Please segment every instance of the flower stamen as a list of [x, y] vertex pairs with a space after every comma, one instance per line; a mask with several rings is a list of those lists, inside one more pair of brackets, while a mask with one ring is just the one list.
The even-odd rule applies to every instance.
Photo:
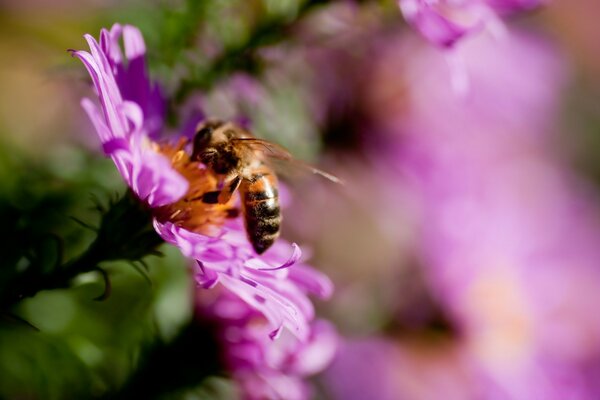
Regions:
[[158, 152], [169, 159], [174, 170], [176, 171], [188, 181], [189, 185], [188, 191], [179, 201], [159, 208], [155, 210], [155, 216], [161, 222], [170, 222], [193, 232], [211, 236], [218, 234], [219, 228], [228, 216], [230, 210], [234, 208], [233, 204], [234, 198], [224, 204], [206, 204], [201, 199], [205, 193], [217, 190], [218, 178], [202, 164], [191, 160], [190, 155], [186, 150], [189, 140], [182, 137], [175, 145], [167, 143], [163, 144], [153, 143], [153, 147]]

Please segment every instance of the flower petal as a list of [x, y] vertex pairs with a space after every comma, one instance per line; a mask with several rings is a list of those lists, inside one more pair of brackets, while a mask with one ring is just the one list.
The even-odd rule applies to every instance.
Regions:
[[484, 27], [486, 12], [483, 11], [487, 8], [481, 2], [473, 1], [452, 2], [445, 0], [436, 1], [420, 0], [399, 0], [398, 4], [407, 22], [413, 26], [421, 35], [434, 44], [446, 48], [451, 47], [462, 38], [467, 35], [480, 30]]
[[[144, 44], [139, 31], [132, 27], [122, 28], [116, 24], [110, 31], [102, 30], [100, 44], [90, 35], [84, 35], [90, 47], [90, 53], [83, 51], [73, 51], [72, 54], [83, 62], [91, 77], [99, 99], [103, 117], [90, 100], [83, 100], [82, 105], [95, 127], [102, 143], [105, 154], [110, 155], [125, 180], [139, 198], [145, 201], [152, 207], [158, 207], [172, 203], [180, 199], [186, 193], [189, 186], [187, 180], [173, 169], [169, 160], [164, 156], [153, 149], [147, 136], [147, 118], [143, 104], [147, 106], [150, 84], [144, 71], [137, 71], [139, 76], [125, 81], [134, 81], [149, 90], [139, 92], [141, 104], [122, 95], [124, 88], [116, 83], [122, 83], [123, 79], [117, 80], [116, 74], [121, 78], [133, 78], [131, 74], [125, 75], [122, 63], [122, 53], [117, 43], [123, 30], [127, 33], [129, 50], [128, 55], [134, 54], [143, 61]], [[155, 129], [161, 127], [155, 120], [152, 124]]]
[[[300, 248], [296, 243], [292, 243], [293, 252], [289, 259], [281, 265], [279, 266], [258, 267], [257, 270], [268, 271], [273, 271], [287, 268], [293, 265], [301, 258], [302, 254]], [[248, 261], [247, 265], [253, 261], [256, 261], [260, 259], [254, 259]]]

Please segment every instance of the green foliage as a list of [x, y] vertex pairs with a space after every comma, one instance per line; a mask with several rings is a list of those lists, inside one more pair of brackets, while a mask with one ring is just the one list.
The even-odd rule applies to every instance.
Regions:
[[[67, 393], [74, 398], [94, 398], [123, 385], [138, 363], [141, 349], [149, 346], [159, 338], [167, 344], [191, 317], [191, 285], [185, 261], [176, 249], [163, 245], [164, 258], [150, 257], [135, 270], [130, 263], [156, 251], [160, 241], [151, 226], [148, 213], [127, 195], [107, 206], [109, 197], [97, 174], [110, 161], [88, 157], [80, 171], [67, 177], [58, 175], [48, 158], [33, 161], [9, 146], [3, 146], [0, 161], [0, 215], [3, 220], [0, 246], [3, 256], [0, 262], [0, 398], [63, 399]], [[95, 301], [106, 290], [103, 275], [110, 281], [110, 295], [103, 301]], [[90, 225], [99, 224], [98, 230], [82, 226], [73, 219], [81, 220]], [[121, 178], [111, 172], [112, 179], [122, 185]]]
[[93, 301], [103, 290], [103, 284], [96, 274], [89, 274], [78, 277], [71, 289], [44, 291], [33, 298], [21, 302], [15, 312], [40, 330], [38, 331], [15, 321], [4, 320], [0, 332], [0, 398], [13, 398], [20, 394], [28, 398], [61, 399], [68, 393], [70, 398], [97, 398], [124, 385], [132, 371], [138, 367], [143, 350], [151, 347], [158, 340], [167, 344], [191, 316], [190, 301], [192, 289], [184, 262], [176, 249], [165, 247], [165, 258], [152, 258], [148, 261], [151, 285], [126, 263], [104, 263], [112, 282], [112, 294], [104, 301]]

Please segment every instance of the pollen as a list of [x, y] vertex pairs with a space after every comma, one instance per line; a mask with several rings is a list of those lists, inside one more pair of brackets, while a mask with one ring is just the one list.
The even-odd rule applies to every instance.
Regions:
[[189, 185], [187, 193], [177, 202], [155, 209], [155, 216], [161, 222], [171, 222], [188, 230], [210, 236], [218, 234], [219, 228], [235, 209], [234, 198], [224, 204], [207, 204], [202, 201], [202, 197], [205, 193], [216, 191], [218, 186], [218, 178], [202, 164], [191, 160], [189, 153], [186, 149], [189, 139], [181, 138], [177, 144], [153, 144], [154, 149], [168, 158], [176, 171], [188, 181]]

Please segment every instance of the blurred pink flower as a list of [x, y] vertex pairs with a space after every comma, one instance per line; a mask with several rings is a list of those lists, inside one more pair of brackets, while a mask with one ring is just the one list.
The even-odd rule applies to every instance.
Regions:
[[558, 103], [565, 76], [560, 60], [542, 40], [512, 34], [510, 42], [496, 48], [495, 58], [485, 56], [489, 49], [481, 38], [460, 49], [468, 59], [473, 81], [471, 96], [463, 101], [453, 99], [449, 89], [440, 90], [443, 80], [430, 58], [413, 58], [415, 70], [429, 75], [425, 86], [411, 85], [412, 108], [398, 128], [405, 134], [397, 164], [406, 175], [410, 175], [422, 199], [422, 233], [420, 255], [433, 288], [454, 320], [462, 327], [464, 351], [477, 370], [487, 398], [528, 399], [534, 398], [561, 399], [571, 396], [580, 399], [598, 398], [597, 366], [600, 361], [600, 342], [588, 339], [600, 336], [600, 321], [590, 306], [600, 301], [600, 271], [595, 264], [600, 254], [600, 215], [592, 203], [598, 197], [587, 185], [574, 178], [562, 163], [552, 140], [559, 113]]
[[[97, 130], [105, 153], [111, 157], [128, 185], [138, 198], [151, 208], [155, 218], [154, 227], [164, 240], [179, 247], [184, 255], [197, 260], [199, 266], [196, 277], [200, 287], [209, 288], [220, 283], [264, 315], [270, 324], [270, 337], [276, 337], [284, 326], [303, 341], [311, 336], [310, 323], [314, 316], [314, 309], [306, 293], [327, 297], [332, 293], [332, 284], [327, 277], [306, 265], [298, 264], [301, 254], [300, 248], [280, 240], [264, 256], [258, 256], [248, 241], [240, 218], [228, 218], [227, 211], [234, 207], [235, 198], [228, 204], [204, 204], [200, 198], [202, 194], [216, 189], [217, 180], [203, 165], [192, 161], [186, 149], [187, 139], [183, 138], [176, 144], [155, 140], [154, 136], [162, 129], [164, 108], [159, 90], [149, 82], [144, 60], [145, 46], [141, 33], [136, 27], [114, 25], [110, 31], [102, 30], [99, 43], [89, 35], [85, 36], [92, 52], [72, 51], [73, 55], [81, 60], [88, 70], [100, 101], [100, 108], [87, 98], [81, 102]], [[122, 35], [124, 43], [125, 58], [118, 43]]]
[[600, 336], [600, 318], [595, 317], [593, 305], [600, 301], [600, 272], [596, 267], [596, 261], [600, 255], [600, 222], [598, 212], [591, 207], [589, 194], [549, 160], [536, 156], [523, 156], [506, 164], [481, 170], [478, 178], [471, 176], [470, 188], [459, 191], [440, 191], [433, 187], [425, 188], [424, 196], [428, 198], [423, 221], [422, 258], [433, 288], [462, 330], [468, 354], [479, 367], [488, 380], [510, 399], [526, 399], [530, 398], [561, 399], [571, 393], [580, 393], [578, 398], [591, 399], [598, 397], [595, 366], [600, 360], [600, 343], [589, 339]]
[[443, 47], [451, 47], [464, 36], [483, 29], [487, 19], [492, 17], [489, 8], [482, 2], [475, 0], [455, 1], [399, 0], [399, 6], [405, 18], [420, 34], [433, 44]]
[[[387, 186], [405, 185], [413, 192], [418, 204], [418, 240], [413, 249], [417, 264], [424, 270], [426, 287], [456, 331], [442, 336], [400, 331], [385, 339], [351, 339], [343, 343], [325, 379], [335, 399], [369, 398], [422, 400], [445, 399], [521, 400], [538, 399], [596, 399], [600, 397], [600, 317], [593, 307], [600, 301], [600, 213], [597, 190], [573, 175], [564, 161], [565, 149], [557, 147], [554, 134], [560, 125], [560, 102], [567, 72], [560, 56], [546, 41], [533, 35], [514, 32], [496, 45], [488, 35], [476, 36], [455, 49], [464, 60], [471, 78], [471, 91], [461, 99], [453, 94], [443, 53], [403, 39], [386, 45], [390, 50], [374, 61], [375, 78], [366, 99], [374, 125], [368, 133], [378, 138], [370, 144], [371, 157], [398, 175]], [[398, 212], [394, 223], [405, 224]]]
[[225, 367], [237, 384], [243, 399], [254, 400], [266, 399], [301, 400], [310, 398], [311, 389], [304, 379], [321, 371], [329, 364], [337, 348], [337, 336], [332, 326], [326, 321], [319, 320], [311, 322], [311, 333], [305, 342], [289, 334], [283, 334], [273, 342], [266, 337], [269, 329], [262, 316], [230, 292], [225, 290], [217, 292], [216, 296], [199, 296], [198, 311], [200, 318], [212, 321], [217, 327], [217, 334], [220, 339]]
[[445, 48], [452, 47], [463, 38], [489, 27], [498, 31], [500, 24], [497, 13], [501, 14], [532, 9], [546, 1], [540, 0], [397, 0], [400, 8], [408, 23], [412, 25], [420, 34], [433, 44]]
[[[470, 81], [470, 91], [458, 99], [453, 89], [445, 55], [433, 49], [402, 37], [395, 41], [390, 41], [379, 55], [373, 70], [375, 77], [365, 97], [365, 102], [378, 131], [390, 139], [385, 150], [390, 150], [391, 160], [404, 160], [405, 155], [397, 153], [407, 148], [412, 152], [422, 145], [426, 148], [428, 157], [441, 161], [453, 155], [483, 162], [494, 162], [499, 158], [507, 158], [510, 152], [525, 152], [543, 150], [557, 131], [557, 123], [553, 118], [559, 111], [562, 90], [566, 85], [568, 71], [562, 58], [549, 42], [534, 34], [515, 30], [504, 41], [496, 42], [490, 36], [477, 36], [455, 50], [456, 56], [462, 58]], [[391, 73], [403, 71], [396, 80], [391, 80]]]
[[[377, 158], [386, 152], [388, 165], [409, 182], [420, 203], [419, 245], [415, 247], [416, 256], [423, 267], [431, 291], [460, 334], [445, 341], [437, 350], [439, 359], [455, 360], [455, 370], [443, 371], [445, 386], [434, 385], [430, 380], [417, 377], [402, 384], [391, 383], [401, 398], [415, 399], [466, 398], [522, 400], [531, 399], [594, 399], [599, 397], [600, 333], [600, 320], [593, 308], [600, 300], [600, 271], [596, 266], [600, 253], [600, 212], [595, 205], [599, 195], [584, 182], [574, 177], [562, 160], [563, 156], [554, 139], [560, 113], [559, 102], [567, 73], [559, 55], [541, 38], [514, 32], [507, 40], [490, 47], [490, 38], [481, 35], [456, 49], [465, 60], [471, 80], [471, 90], [466, 98], [456, 98], [448, 81], [444, 57], [434, 50], [406, 44], [412, 57], [403, 57], [400, 50], [380, 60], [389, 69], [391, 60], [397, 60], [394, 69], [403, 71], [405, 77], [400, 84], [404, 94], [401, 113], [379, 113], [379, 128], [386, 133], [386, 149], [377, 149]], [[397, 339], [398, 364], [411, 371], [426, 365], [420, 375], [430, 377], [435, 367], [421, 358], [406, 357], [416, 346], [410, 340]]]
[[457, 333], [427, 334], [420, 333], [379, 340], [347, 341], [341, 345], [339, 354], [326, 375], [327, 384], [336, 399], [358, 399], [362, 398], [432, 400], [442, 397], [450, 399], [498, 399], [517, 400], [540, 399], [557, 400], [566, 398], [594, 400], [600, 395], [600, 340], [600, 320], [594, 307], [600, 300], [600, 270], [596, 267], [600, 253], [600, 212], [592, 205], [598, 201], [597, 196], [552, 163], [537, 155], [514, 160], [509, 164], [479, 171], [480, 177], [468, 187], [449, 192], [440, 191], [433, 187], [423, 187], [422, 236], [416, 252], [428, 280], [427, 286], [452, 324], [458, 327]]
[[420, 340], [409, 341], [395, 340], [381, 336], [372, 336], [364, 338], [355, 338], [343, 340], [339, 346], [338, 354], [324, 375], [324, 379], [329, 395], [332, 399], [355, 400], [369, 399], [388, 400], [434, 400], [442, 398], [447, 400], [492, 399], [482, 394], [481, 389], [475, 380], [476, 371], [470, 368], [468, 361], [460, 351], [460, 344], [442, 340]]
[[485, 0], [494, 10], [500, 14], [505, 14], [532, 10], [540, 6], [547, 4], [551, 0]]
[[328, 393], [333, 399], [357, 400], [362, 399], [399, 400], [406, 398], [400, 390], [402, 386], [399, 380], [403, 375], [402, 366], [399, 362], [397, 346], [388, 340], [373, 337], [364, 339], [345, 340], [341, 343], [336, 357], [324, 375]]

